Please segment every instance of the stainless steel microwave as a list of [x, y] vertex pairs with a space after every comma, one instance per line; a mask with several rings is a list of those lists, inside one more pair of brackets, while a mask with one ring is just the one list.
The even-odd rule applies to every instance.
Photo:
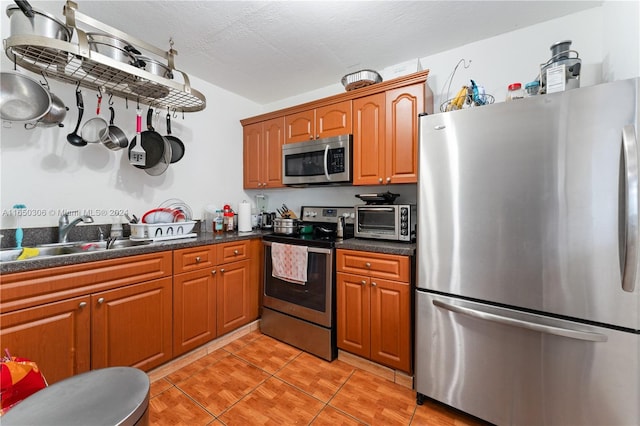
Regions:
[[371, 204], [367, 205], [355, 205], [355, 237], [360, 238], [367, 238], [409, 242], [413, 241], [415, 237], [417, 214], [417, 210], [416, 205], [408, 204], [382, 204], [376, 205]]
[[333, 137], [282, 145], [283, 184], [290, 185], [327, 184], [348, 183], [352, 181], [352, 135], [342, 135]]

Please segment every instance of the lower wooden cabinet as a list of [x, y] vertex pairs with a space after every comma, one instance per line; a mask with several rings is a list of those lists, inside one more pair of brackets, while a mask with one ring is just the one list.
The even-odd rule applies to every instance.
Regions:
[[95, 369], [113, 366], [132, 366], [146, 371], [172, 359], [172, 279], [168, 277], [160, 279], [103, 292], [91, 295], [92, 314], [91, 323], [92, 331], [91, 354], [91, 368]]
[[250, 260], [235, 262], [221, 265], [218, 269], [217, 280], [217, 331], [219, 336], [227, 333], [241, 326], [249, 323], [252, 319], [252, 313], [251, 304], [253, 299], [251, 295], [252, 287], [250, 281]]
[[259, 255], [256, 244], [261, 244], [261, 239], [237, 241], [174, 251], [174, 263], [176, 271], [187, 270], [191, 272], [175, 274], [173, 285], [173, 348], [174, 356], [182, 354], [253, 321], [258, 317], [258, 300], [259, 276], [255, 257]]
[[0, 349], [8, 348], [12, 355], [28, 358], [36, 362], [50, 384], [89, 370], [113, 366], [133, 366], [147, 371], [218, 337], [258, 318], [259, 290], [261, 285], [262, 245], [260, 238], [175, 250], [3, 275], [0, 279]]
[[24, 309], [0, 315], [0, 339], [2, 350], [8, 349], [12, 355], [27, 358], [35, 362], [43, 373], [48, 383], [52, 384], [73, 375], [89, 371], [90, 367], [90, 296], [84, 296]]
[[217, 298], [215, 269], [207, 268], [202, 270], [175, 275], [173, 285], [173, 351], [175, 356], [185, 353], [217, 337], [216, 324], [216, 302]]
[[[411, 318], [411, 288], [408, 276], [402, 271], [408, 271], [409, 258], [405, 256], [385, 255], [356, 251], [338, 250], [337, 289], [337, 344], [339, 348], [387, 366], [407, 372], [412, 371]], [[391, 275], [404, 278], [405, 282], [381, 278], [380, 275]], [[362, 274], [343, 272], [347, 270], [358, 269], [358, 260], [362, 262]]]

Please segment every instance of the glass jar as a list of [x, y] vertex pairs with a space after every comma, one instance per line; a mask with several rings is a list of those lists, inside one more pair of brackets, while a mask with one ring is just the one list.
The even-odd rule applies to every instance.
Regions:
[[513, 83], [508, 86], [508, 91], [506, 99], [506, 101], [512, 101], [510, 100], [520, 99], [524, 98], [524, 91], [522, 87], [521, 83]]
[[540, 86], [540, 82], [538, 80], [526, 83], [525, 88], [527, 96], [528, 97], [538, 95]]

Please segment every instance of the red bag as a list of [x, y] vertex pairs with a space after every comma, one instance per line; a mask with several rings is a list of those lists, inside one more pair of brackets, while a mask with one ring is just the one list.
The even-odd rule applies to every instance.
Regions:
[[14, 405], [36, 392], [46, 387], [47, 383], [43, 375], [40, 371], [36, 363], [24, 358], [13, 357], [9, 355], [7, 350], [7, 355], [1, 359], [0, 382], [0, 416], [4, 414]]

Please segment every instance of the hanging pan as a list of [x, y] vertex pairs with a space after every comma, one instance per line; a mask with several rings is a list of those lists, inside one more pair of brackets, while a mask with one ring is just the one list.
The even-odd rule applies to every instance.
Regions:
[[[165, 145], [171, 146], [164, 137], [155, 131], [152, 125], [152, 121], [153, 109], [149, 108], [147, 115], [147, 126], [148, 130], [146, 130], [140, 134], [140, 144], [146, 153], [145, 158], [145, 166], [132, 164], [136, 167], [142, 169], [147, 169], [156, 166], [163, 158], [165, 151]], [[134, 163], [131, 157], [131, 151], [138, 141], [137, 142], [138, 137], [136, 135], [132, 140], [129, 146], [129, 154], [130, 162]]]
[[109, 109], [111, 114], [108, 128], [104, 129], [100, 132], [100, 139], [103, 144], [104, 145], [111, 150], [119, 150], [128, 146], [128, 141], [127, 137], [122, 130], [118, 127], [114, 125], [115, 112], [113, 107], [110, 106]]
[[184, 155], [185, 151], [185, 147], [182, 141], [178, 138], [172, 135], [171, 134], [171, 123], [170, 114], [168, 110], [166, 117], [167, 135], [164, 137], [170, 142], [171, 148], [171, 158], [170, 163], [175, 163], [181, 159]]

